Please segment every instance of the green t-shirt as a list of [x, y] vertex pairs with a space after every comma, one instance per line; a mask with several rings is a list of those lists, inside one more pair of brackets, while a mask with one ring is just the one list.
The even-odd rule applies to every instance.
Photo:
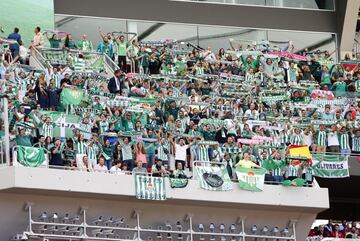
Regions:
[[118, 49], [118, 56], [126, 56], [127, 44], [126, 42], [119, 42], [117, 43]]
[[61, 40], [59, 39], [54, 40], [56, 39], [49, 39], [50, 47], [51, 48], [60, 48], [60, 46]]
[[201, 130], [202, 135], [204, 139], [204, 140], [209, 141], [215, 141], [215, 137], [216, 133], [215, 131], [209, 131]]

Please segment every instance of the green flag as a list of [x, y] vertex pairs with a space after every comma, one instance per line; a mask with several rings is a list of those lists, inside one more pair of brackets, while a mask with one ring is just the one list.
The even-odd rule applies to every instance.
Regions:
[[84, 96], [84, 91], [81, 89], [63, 88], [62, 92], [61, 93], [61, 103], [64, 105], [68, 105], [66, 104], [73, 105], [79, 105], [81, 102]]
[[262, 168], [246, 168], [239, 166], [236, 167], [236, 172], [238, 179], [240, 187], [241, 188], [250, 191], [262, 191], [264, 186], [264, 182], [266, 169]]
[[188, 179], [186, 178], [169, 178], [170, 182], [170, 187], [173, 188], [184, 188], [186, 187], [188, 183]]
[[227, 171], [226, 165], [218, 166], [213, 166], [208, 165], [204, 166], [195, 166], [196, 173], [198, 177], [200, 185], [200, 187], [207, 190], [216, 191], [227, 191], [232, 190], [232, 184], [231, 180]]
[[22, 146], [18, 146], [18, 150], [17, 153], [18, 157], [18, 161], [21, 165], [29, 167], [37, 167], [41, 165], [42, 165], [46, 158], [45, 157], [45, 153], [43, 148], [39, 148]]
[[135, 195], [137, 199], [159, 200], [166, 200], [165, 178], [161, 177], [156, 177], [140, 175], [135, 175]]
[[42, 117], [41, 116], [45, 115], [51, 118], [52, 122], [55, 124], [54, 129], [54, 137], [62, 138], [67, 137], [65, 138], [69, 138], [73, 137], [73, 130], [78, 129], [82, 130], [80, 123], [80, 118], [79, 116], [70, 114], [68, 115], [62, 112], [52, 111], [40, 111], [34, 112], [32, 111], [29, 116], [33, 119], [39, 119]]
[[348, 158], [347, 156], [333, 155], [312, 154], [312, 166], [314, 174], [314, 176], [322, 177], [327, 178], [338, 178], [349, 177]]
[[304, 186], [304, 185], [306, 181], [304, 179], [300, 178], [297, 178], [293, 180], [286, 180], [281, 183], [281, 185], [286, 186], [295, 186], [297, 187]]

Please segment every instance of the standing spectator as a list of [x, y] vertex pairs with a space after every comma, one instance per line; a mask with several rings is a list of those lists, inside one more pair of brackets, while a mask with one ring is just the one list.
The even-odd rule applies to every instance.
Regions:
[[114, 51], [112, 43], [110, 43], [108, 38], [106, 36], [103, 38], [103, 42], [99, 43], [97, 47], [97, 50], [95, 51], [105, 54], [111, 58], [113, 57], [114, 53]]
[[9, 35], [8, 38], [9, 39], [18, 41], [17, 42], [17, 44], [10, 44], [9, 48], [11, 52], [12, 57], [15, 58], [19, 55], [19, 46], [21, 39], [21, 35], [19, 33], [19, 28], [15, 27], [14, 30], [14, 32]]
[[48, 40], [50, 44], [50, 48], [53, 48], [57, 49], [61, 48], [60, 43], [61, 45], [61, 39], [59, 39], [57, 34], [55, 33], [53, 33], [51, 37], [49, 37], [47, 32], [46, 31], [45, 35]]
[[32, 45], [31, 44], [30, 48], [39, 48], [43, 47], [44, 44], [43, 35], [41, 32], [41, 28], [40, 27], [36, 27], [34, 31], [35, 34], [33, 38]]
[[108, 88], [109, 92], [113, 94], [117, 94], [121, 95], [124, 87], [123, 86], [123, 81], [124, 83], [122, 76], [123, 78], [123, 72], [119, 69], [114, 71], [114, 77], [110, 78], [109, 82], [108, 83]]
[[77, 47], [79, 50], [84, 51], [91, 51], [93, 50], [93, 46], [91, 41], [87, 39], [87, 37], [84, 33], [82, 36], [82, 39], [78, 42]]
[[19, 51], [20, 63], [23, 64], [27, 64], [28, 62], [28, 58], [29, 54], [28, 53], [28, 49], [23, 45], [23, 41], [21, 39], [19, 42]]
[[49, 163], [50, 166], [64, 166], [64, 163], [62, 157], [63, 147], [59, 139], [56, 139], [55, 142], [54, 147], [52, 147], [50, 151], [51, 155], [51, 157]]
[[65, 48], [69, 50], [70, 49], [77, 49], [77, 46], [74, 40], [73, 39], [71, 34], [67, 34], [65, 38], [64, 45]]
[[129, 41], [129, 42], [125, 40], [125, 36], [124, 35], [120, 35], [117, 39], [114, 35], [114, 38], [116, 41], [118, 49], [117, 48], [118, 60], [118, 64], [121, 70], [125, 72], [127, 72], [127, 63], [126, 59], [128, 43], [133, 41], [133, 40], [136, 36], [135, 34]]

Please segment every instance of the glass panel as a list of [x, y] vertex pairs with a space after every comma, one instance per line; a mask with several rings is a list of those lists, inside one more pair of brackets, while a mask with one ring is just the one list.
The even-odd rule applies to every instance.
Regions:
[[73, 39], [80, 40], [83, 34], [86, 34], [88, 39], [93, 42], [92, 43], [95, 49], [97, 45], [102, 41], [99, 33], [97, 28], [101, 27], [103, 33], [105, 34], [109, 32], [118, 31], [126, 31], [126, 20], [114, 19], [99, 18], [83, 17], [73, 16], [55, 15], [55, 23], [56, 29], [70, 33], [73, 35]]
[[290, 8], [313, 9], [317, 9], [334, 10], [334, 1], [332, 0], [277, 0], [224, 0], [175, 0], [178, 1], [191, 1], [211, 3], [235, 4], [242, 5], [252, 5], [265, 6]]
[[79, 17], [59, 15], [55, 17], [56, 21], [56, 28], [66, 32], [72, 33], [74, 39], [81, 39], [81, 34], [86, 33], [88, 37], [93, 43], [94, 47], [102, 41], [96, 28], [101, 27], [104, 33], [115, 31], [137, 32], [139, 41], [156, 41], [168, 39], [173, 39], [179, 42], [191, 43], [205, 48], [210, 47], [216, 52], [221, 48], [230, 49], [229, 39], [231, 38], [244, 47], [254, 41], [269, 40], [271, 46], [277, 46], [283, 49], [291, 39], [294, 45], [294, 52], [302, 51], [307, 47], [311, 52], [313, 49], [332, 52], [336, 48], [335, 35], [324, 33], [296, 32], [290, 31], [262, 30], [241, 28], [212, 26], [154, 22], [112, 19], [84, 17]]
[[199, 45], [204, 48], [208, 47], [212, 47], [212, 48], [216, 53], [221, 47], [226, 49], [230, 48], [229, 39], [231, 38], [237, 41], [249, 43], [253, 41], [257, 41], [266, 39], [266, 31], [262, 30], [251, 29], [233, 28], [223, 27], [203, 26], [199, 26]]
[[[286, 41], [292, 41], [294, 46], [294, 52], [297, 53], [305, 50], [306, 48], [310, 52], [316, 50], [332, 52], [336, 49], [336, 39], [334, 34], [322, 33], [295, 32], [285, 31], [278, 31], [268, 30], [267, 33], [267, 39], [272, 45], [276, 45], [282, 48], [286, 46]], [[335, 61], [337, 58], [335, 52], [332, 57]]]
[[149, 22], [139, 21], [127, 21], [132, 25], [137, 27], [139, 41], [155, 41], [160, 40], [171, 39], [179, 41], [179, 42], [184, 41], [193, 43], [197, 45], [197, 26], [195, 25], [182, 24], [166, 23]]

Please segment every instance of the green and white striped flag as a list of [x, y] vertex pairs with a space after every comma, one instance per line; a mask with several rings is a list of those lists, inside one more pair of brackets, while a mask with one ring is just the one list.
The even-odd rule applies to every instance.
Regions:
[[266, 169], [262, 168], [257, 168], [259, 169], [253, 168], [246, 168], [238, 166], [236, 168], [236, 172], [238, 179], [240, 187], [241, 188], [250, 191], [263, 191], [264, 185], [264, 181]]
[[158, 200], [166, 200], [165, 178], [161, 177], [156, 177], [140, 175], [135, 175], [135, 195], [137, 199]]
[[312, 165], [313, 171], [315, 176], [326, 178], [338, 178], [349, 177], [348, 158], [347, 156], [333, 155], [327, 155], [313, 154], [312, 157]]
[[38, 111], [38, 113], [31, 112], [30, 115], [33, 120], [35, 115], [40, 119], [42, 115], [44, 115], [48, 116], [55, 125], [53, 132], [54, 137], [61, 138], [69, 138], [73, 137], [73, 130], [76, 129], [81, 129], [80, 124], [80, 117], [76, 115], [70, 115], [72, 114], [66, 115], [66, 114], [62, 112], [50, 111]]
[[37, 167], [43, 165], [45, 160], [46, 160], [45, 153], [43, 148], [39, 148], [22, 146], [18, 146], [17, 154], [18, 156], [18, 161], [22, 166], [33, 167]]
[[227, 170], [226, 165], [217, 166], [210, 166], [209, 163], [203, 163], [204, 166], [195, 166], [196, 173], [200, 184], [200, 187], [207, 190], [214, 191], [227, 191], [232, 190], [232, 183]]

